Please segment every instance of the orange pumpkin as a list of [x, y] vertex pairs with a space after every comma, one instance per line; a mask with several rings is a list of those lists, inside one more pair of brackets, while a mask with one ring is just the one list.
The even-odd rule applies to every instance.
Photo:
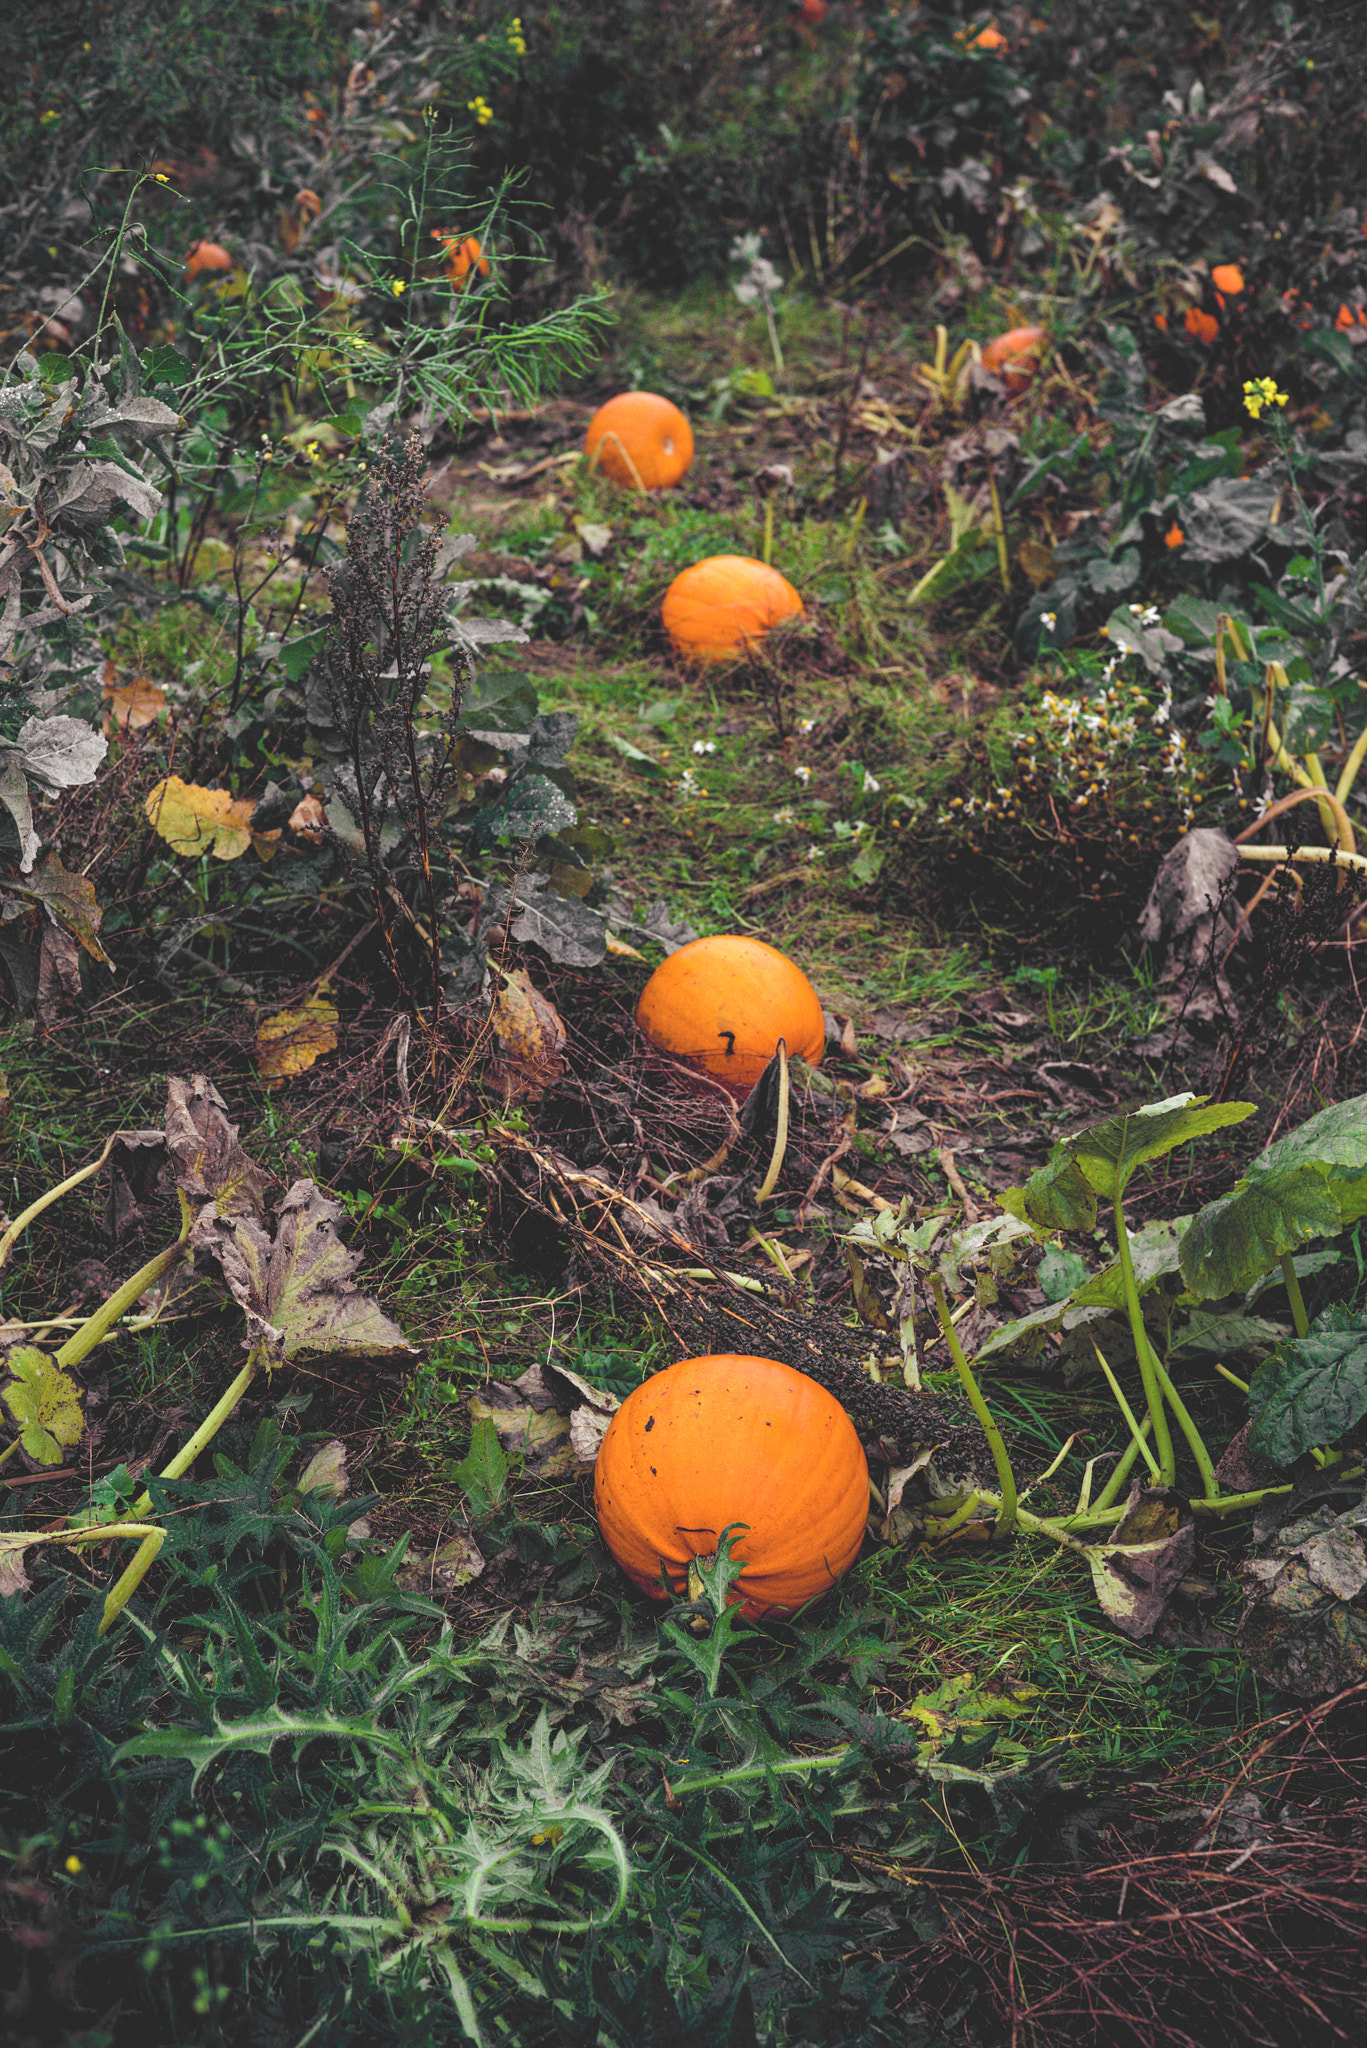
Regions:
[[693, 462], [694, 445], [691, 427], [682, 412], [668, 400], [648, 392], [628, 392], [611, 399], [595, 413], [586, 433], [584, 448], [590, 462], [618, 485], [648, 491], [670, 487], [678, 483]]
[[825, 1029], [821, 1003], [806, 975], [774, 947], [746, 935], [723, 935], [694, 940], [668, 957], [652, 974], [638, 1002], [635, 1020], [655, 1046], [718, 1080], [737, 1100], [746, 1097], [783, 1039], [789, 1052], [817, 1066], [824, 1050]]
[[741, 556], [723, 555], [704, 559], [681, 572], [669, 586], [662, 608], [662, 623], [676, 650], [685, 657], [706, 662], [725, 662], [740, 659], [782, 618], [803, 613], [802, 599], [784, 576], [762, 562]]
[[432, 238], [439, 241], [448, 279], [459, 289], [473, 284], [478, 277], [488, 277], [491, 269], [490, 261], [484, 254], [480, 242], [473, 236], [460, 240], [443, 230], [433, 229]]
[[1046, 338], [1046, 331], [1040, 327], [1023, 327], [1008, 331], [990, 342], [982, 351], [982, 365], [987, 371], [1001, 376], [1009, 395], [1015, 395], [1025, 390], [1033, 379], [1038, 369], [1038, 359]]
[[665, 1599], [662, 1566], [676, 1592], [684, 1593], [693, 1559], [714, 1557], [722, 1532], [740, 1522], [730, 1553], [746, 1566], [730, 1595], [747, 1619], [791, 1611], [828, 1590], [852, 1564], [860, 1548], [869, 1508], [868, 1467], [863, 1447], [842, 1405], [812, 1378], [769, 1358], [720, 1355], [684, 1360], [655, 1375], [630, 1395], [614, 1415], [599, 1451], [595, 1471], [595, 1509], [605, 1544], [628, 1577], [651, 1597]]
[[186, 278], [191, 280], [203, 271], [230, 271], [234, 266], [234, 260], [228, 250], [221, 245], [207, 240], [199, 240], [192, 245], [187, 255]]

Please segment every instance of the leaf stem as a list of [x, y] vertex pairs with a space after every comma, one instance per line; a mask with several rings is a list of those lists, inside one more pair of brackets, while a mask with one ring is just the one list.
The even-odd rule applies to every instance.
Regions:
[[1149, 1414], [1151, 1418], [1159, 1467], [1156, 1483], [1170, 1488], [1175, 1482], [1175, 1452], [1165, 1411], [1157, 1371], [1158, 1361], [1148, 1338], [1142, 1315], [1127, 1230], [1124, 1221], [1121, 1191], [1117, 1185], [1113, 1207], [1126, 1303]]
[[1149, 1467], [1152, 1476], [1157, 1482], [1159, 1471], [1158, 1464], [1143, 1437], [1141, 1429], [1113, 1372], [1098, 1345], [1093, 1341], [1093, 1347], [1099, 1363], [1130, 1430], [1133, 1442]]
[[1176, 1391], [1165, 1367], [1155, 1356], [1154, 1365], [1161, 1389], [1176, 1419], [1201, 1476], [1207, 1497], [1216, 1497], [1221, 1493], [1212, 1460], [1196, 1425], [1188, 1410]]
[[155, 1256], [133, 1275], [81, 1325], [55, 1354], [55, 1363], [62, 1368], [77, 1365], [85, 1359], [144, 1293], [176, 1265], [183, 1255], [193, 1218], [188, 1203], [181, 1194], [182, 1228], [178, 1239]]
[[950, 1315], [940, 1274], [934, 1271], [928, 1278], [937, 1313], [952, 1358], [970, 1403], [991, 1449], [1001, 1489], [1001, 1508], [995, 1524], [994, 1535], [1007, 1534], [1017, 1521], [1017, 1492], [1011, 1465], [1001, 1433], [978, 1387], [959, 1341]]
[[[247, 1391], [258, 1368], [258, 1354], [254, 1351], [218, 1402], [159, 1476], [162, 1480], [178, 1478], [188, 1469], [229, 1418]], [[133, 1506], [132, 1514], [140, 1516], [149, 1512], [153, 1505], [150, 1493], [144, 1493]]]
[[1297, 1337], [1303, 1339], [1309, 1333], [1309, 1321], [1292, 1254], [1288, 1252], [1281, 1257], [1280, 1265]]

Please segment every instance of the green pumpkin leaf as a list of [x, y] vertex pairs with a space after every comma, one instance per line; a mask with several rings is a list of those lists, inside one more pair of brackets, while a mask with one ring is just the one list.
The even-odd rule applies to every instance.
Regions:
[[1034, 1172], [1023, 1188], [1004, 1190], [998, 1197], [1001, 1207], [1041, 1231], [1069, 1230], [1088, 1231], [1095, 1227], [1097, 1196], [1072, 1157], [1051, 1157], [1050, 1163]]
[[1189, 1288], [1202, 1296], [1219, 1296], [1247, 1289], [1282, 1257], [1314, 1238], [1339, 1233], [1367, 1214], [1367, 1096], [1361, 1096], [1325, 1109], [1259, 1155], [1229, 1196], [1201, 1211], [1184, 1239], [1180, 1253], [1182, 1271]]
[[1208, 1105], [1205, 1098], [1183, 1094], [1094, 1125], [1055, 1148], [1055, 1153], [1071, 1158], [1099, 1197], [1111, 1202], [1123, 1193], [1129, 1180], [1140, 1165], [1148, 1163], [1197, 1138], [1255, 1114], [1255, 1104], [1235, 1102]]
[[1245, 1119], [1255, 1111], [1249, 1103], [1207, 1104], [1205, 1098], [1182, 1095], [1100, 1122], [1053, 1147], [1048, 1164], [1034, 1173], [1022, 1189], [1007, 1190], [998, 1198], [1004, 1208], [1042, 1230], [1091, 1230], [1095, 1225], [1097, 1197], [1111, 1202], [1121, 1196], [1136, 1169], [1205, 1134]]
[[1278, 1467], [1287, 1467], [1312, 1447], [1332, 1444], [1367, 1414], [1367, 1314], [1335, 1306], [1318, 1319], [1305, 1338], [1289, 1339], [1250, 1381], [1249, 1404], [1253, 1418], [1248, 1445], [1257, 1457]]
[[84, 1429], [81, 1388], [55, 1365], [50, 1356], [35, 1347], [20, 1347], [10, 1354], [8, 1362], [12, 1377], [2, 1396], [18, 1428], [25, 1453], [43, 1465], [54, 1466], [62, 1463], [62, 1447], [78, 1443]]

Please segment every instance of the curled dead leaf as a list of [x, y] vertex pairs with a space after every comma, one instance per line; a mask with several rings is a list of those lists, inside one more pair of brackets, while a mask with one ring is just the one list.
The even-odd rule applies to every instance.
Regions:
[[567, 1041], [566, 1029], [554, 1005], [536, 990], [525, 970], [517, 969], [505, 974], [492, 1011], [492, 1026], [499, 1053], [498, 1077], [512, 1099], [537, 1100], [562, 1077], [563, 1069], [562, 1053]]

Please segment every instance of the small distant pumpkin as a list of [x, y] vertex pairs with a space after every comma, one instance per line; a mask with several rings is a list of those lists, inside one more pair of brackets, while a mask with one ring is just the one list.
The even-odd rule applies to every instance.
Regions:
[[234, 266], [234, 259], [228, 250], [221, 245], [207, 240], [198, 240], [191, 247], [187, 255], [186, 277], [191, 280], [201, 273], [207, 271], [230, 271]]
[[668, 957], [649, 979], [638, 1003], [635, 1019], [643, 1033], [661, 1050], [715, 1078], [738, 1100], [749, 1094], [783, 1038], [788, 1052], [817, 1066], [825, 1046], [825, 1025], [820, 1001], [806, 975], [779, 950], [747, 935], [720, 935], [692, 941]]
[[472, 236], [460, 239], [444, 230], [432, 229], [431, 234], [440, 244], [448, 278], [459, 289], [466, 288], [481, 277], [487, 277], [491, 270], [490, 262], [477, 238]]
[[662, 607], [662, 622], [675, 649], [686, 658], [716, 663], [738, 660], [748, 653], [781, 618], [803, 615], [802, 599], [782, 574], [756, 559], [727, 555], [707, 558], [682, 571], [669, 586]]
[[991, 373], [1000, 376], [1009, 395], [1017, 395], [1029, 386], [1037, 372], [1039, 359], [1046, 337], [1046, 331], [1041, 327], [1021, 327], [1002, 334], [987, 344], [982, 351], [982, 366]]
[[966, 30], [957, 30], [954, 35], [954, 40], [970, 49], [981, 49], [987, 51], [1001, 50], [1007, 47], [1007, 37], [993, 24], [985, 27], [975, 36], [970, 39]]
[[686, 417], [673, 403], [651, 392], [626, 392], [610, 400], [595, 413], [586, 433], [584, 451], [591, 464], [621, 486], [648, 491], [669, 488], [678, 483], [692, 464], [694, 449], [692, 430]]
[[664, 1600], [663, 1572], [677, 1593], [685, 1593], [695, 1560], [711, 1561], [724, 1530], [745, 1523], [733, 1536], [731, 1555], [745, 1566], [730, 1595], [748, 1620], [791, 1611], [830, 1589], [857, 1558], [867, 1521], [870, 1494], [866, 1455], [847, 1413], [835, 1398], [810, 1377], [772, 1359], [736, 1354], [683, 1360], [644, 1382], [617, 1409], [597, 1455], [594, 1508], [604, 1540], [620, 1567], [643, 1592]]

